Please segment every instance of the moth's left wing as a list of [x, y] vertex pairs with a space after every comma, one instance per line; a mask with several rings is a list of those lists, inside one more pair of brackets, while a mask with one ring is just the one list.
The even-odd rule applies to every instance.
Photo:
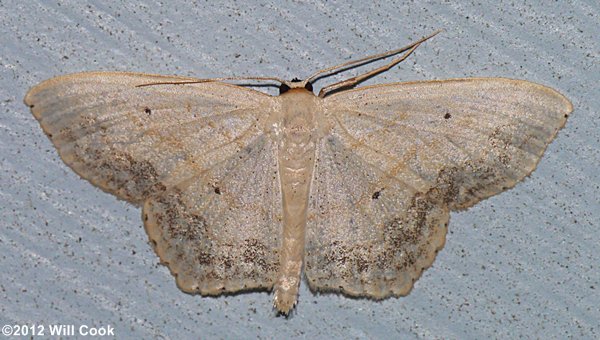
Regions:
[[565, 97], [548, 87], [524, 81], [494, 78], [402, 83], [361, 88], [337, 93], [325, 98], [324, 113], [332, 123], [330, 134], [322, 139], [317, 150], [317, 165], [310, 197], [313, 214], [309, 216], [306, 252], [306, 274], [312, 289], [341, 290], [345, 293], [379, 298], [406, 294], [424, 269], [430, 266], [436, 253], [444, 243], [449, 211], [468, 208], [477, 202], [509, 188], [533, 171], [546, 147], [565, 123], [572, 106]]
[[242, 151], [264, 132], [263, 125], [276, 103], [271, 96], [242, 87], [216, 82], [203, 82], [192, 84], [176, 85], [168, 83], [200, 81], [192, 78], [121, 72], [87, 72], [61, 76], [47, 80], [33, 87], [26, 95], [25, 101], [56, 148], [63, 161], [82, 177], [104, 190], [140, 206], [147, 197], [207, 170]]
[[130, 202], [143, 205], [144, 224], [157, 253], [176, 277], [179, 287], [186, 291], [212, 295], [248, 289], [271, 289], [278, 269], [281, 227], [281, 199], [278, 176], [276, 147], [265, 133], [264, 125], [278, 104], [273, 97], [245, 88], [217, 82], [200, 82], [192, 84], [172, 84], [199, 80], [190, 78], [119, 72], [94, 72], [68, 75], [47, 80], [28, 91], [25, 101], [56, 148], [64, 162], [81, 176], [102, 189]]

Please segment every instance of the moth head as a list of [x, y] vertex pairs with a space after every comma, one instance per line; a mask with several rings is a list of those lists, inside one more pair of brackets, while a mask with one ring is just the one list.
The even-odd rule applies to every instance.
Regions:
[[312, 83], [310, 81], [306, 80], [301, 80], [297, 78], [295, 78], [288, 82], [282, 82], [282, 83], [279, 87], [279, 93], [280, 95], [292, 89], [302, 88], [312, 93], [313, 89]]

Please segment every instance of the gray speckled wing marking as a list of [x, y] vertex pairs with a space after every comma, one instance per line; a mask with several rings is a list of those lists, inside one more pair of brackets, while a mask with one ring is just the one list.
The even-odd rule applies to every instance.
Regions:
[[276, 104], [272, 97], [256, 91], [216, 82], [180, 85], [137, 86], [145, 84], [190, 81], [195, 79], [130, 73], [104, 73], [100, 72], [69, 75], [50, 79], [31, 89], [24, 100], [58, 150], [61, 158], [81, 176], [106, 191], [131, 202], [144, 205], [145, 226], [158, 254], [177, 277], [179, 286], [184, 290], [212, 294], [249, 288], [271, 288], [276, 275], [281, 228], [281, 199], [276, 162], [276, 149], [265, 135], [263, 125]]
[[241, 155], [229, 159], [207, 171], [199, 178], [177, 185], [161, 195], [147, 200], [144, 206], [143, 213], [146, 229], [161, 259], [166, 262], [177, 279], [178, 286], [185, 291], [213, 295], [241, 290], [261, 288], [272, 289], [279, 269], [279, 254], [282, 230], [281, 195], [277, 170], [276, 147], [269, 136], [263, 135], [247, 147]]
[[377, 298], [407, 294], [424, 269], [430, 266], [438, 250], [443, 247], [450, 210], [461, 210], [511, 187], [533, 171], [546, 147], [563, 125], [572, 109], [570, 102], [556, 91], [534, 83], [497, 78], [483, 79], [476, 78], [381, 85], [337, 93], [325, 99], [325, 114], [335, 121], [329, 136], [323, 138], [317, 148], [317, 160], [310, 198], [311, 213], [308, 218], [305, 272], [312, 289], [340, 291], [347, 294]]
[[310, 195], [310, 213], [308, 217], [305, 256], [305, 271], [310, 287], [316, 290], [340, 291], [349, 295], [383, 298], [392, 294], [399, 295], [407, 293], [423, 267], [428, 267], [434, 259], [435, 251], [444, 245], [449, 212], [447, 208], [440, 205], [426, 194], [419, 194], [410, 185], [390, 176], [363, 160], [354, 149], [347, 146], [342, 131], [337, 127], [318, 144], [316, 168]]

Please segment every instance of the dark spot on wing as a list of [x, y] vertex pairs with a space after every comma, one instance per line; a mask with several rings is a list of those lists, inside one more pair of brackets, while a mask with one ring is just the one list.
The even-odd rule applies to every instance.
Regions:
[[146, 107], [144, 110], [145, 113], [149, 115], [151, 115], [152, 112], [150, 108]]
[[448, 119], [451, 118], [451, 114], [450, 113], [447, 113], [444, 115], [444, 119]]

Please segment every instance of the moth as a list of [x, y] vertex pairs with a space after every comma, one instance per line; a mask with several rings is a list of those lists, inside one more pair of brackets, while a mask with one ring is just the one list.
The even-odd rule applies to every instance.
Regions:
[[[573, 109], [569, 100], [552, 88], [526, 81], [501, 78], [474, 78], [404, 82], [353, 88], [360, 82], [400, 63], [435, 33], [405, 47], [323, 69], [303, 80], [287, 81], [272, 77], [199, 79], [136, 73], [112, 72], [79, 73], [52, 78], [33, 87], [24, 99], [64, 162], [84, 179], [117, 197], [142, 207], [142, 217], [150, 242], [183, 291], [211, 295], [250, 290], [274, 291], [274, 308], [287, 316], [296, 303], [303, 272], [312, 291], [334, 292], [376, 299], [406, 295], [445, 243], [450, 211], [464, 210], [486, 198], [511, 188], [534, 170], [545, 149], [565, 123]], [[370, 72], [324, 87], [316, 96], [311, 84], [321, 78], [359, 65], [394, 56], [391, 62]], [[273, 96], [224, 81], [247, 79], [279, 83], [280, 96]]]

